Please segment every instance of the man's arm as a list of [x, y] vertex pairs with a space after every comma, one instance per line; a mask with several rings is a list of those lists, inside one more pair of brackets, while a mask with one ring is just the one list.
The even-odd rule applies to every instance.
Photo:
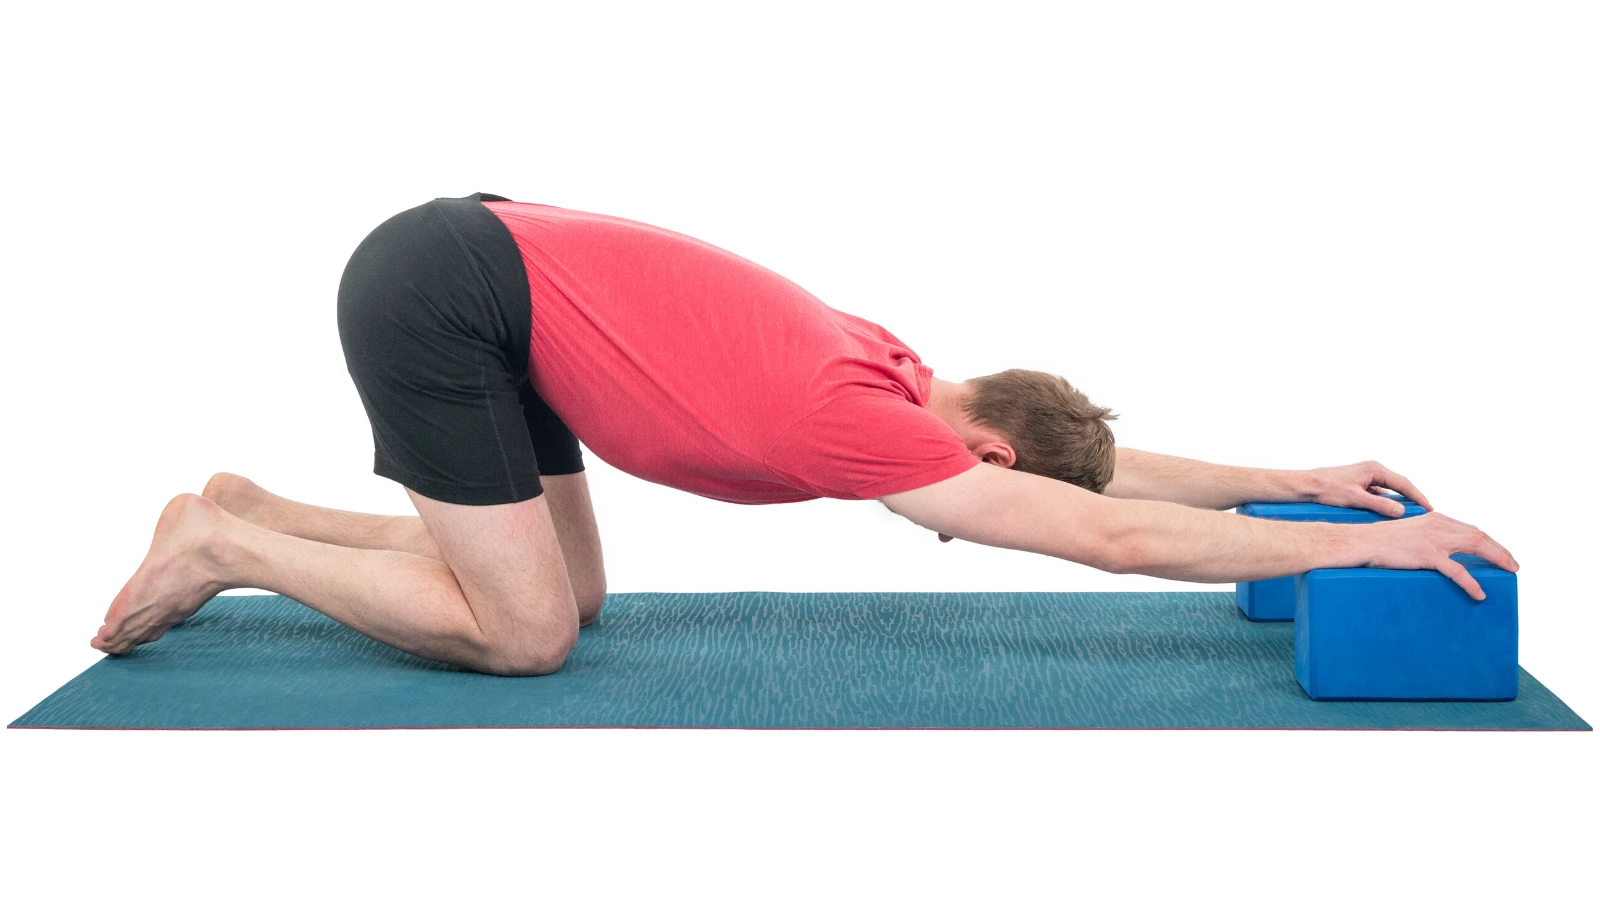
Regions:
[[1394, 517], [1403, 514], [1402, 505], [1382, 492], [1382, 488], [1392, 488], [1431, 511], [1433, 506], [1409, 480], [1372, 460], [1348, 466], [1301, 470], [1278, 470], [1219, 465], [1127, 448], [1117, 447], [1114, 475], [1104, 494], [1115, 499], [1162, 500], [1208, 510], [1230, 509], [1249, 502], [1312, 502], [1371, 510]]
[[1252, 581], [1301, 573], [1316, 568], [1372, 566], [1406, 569], [1438, 569], [1478, 600], [1485, 595], [1465, 567], [1449, 558], [1451, 553], [1472, 552], [1513, 572], [1518, 564], [1504, 548], [1477, 529], [1437, 513], [1368, 525], [1274, 521], [1193, 508], [1169, 502], [1109, 498], [1057, 480], [992, 465], [979, 465], [961, 474], [928, 486], [879, 498], [889, 509], [929, 529], [977, 543], [1044, 554], [1118, 573], [1136, 573], [1194, 582], [1217, 583]]

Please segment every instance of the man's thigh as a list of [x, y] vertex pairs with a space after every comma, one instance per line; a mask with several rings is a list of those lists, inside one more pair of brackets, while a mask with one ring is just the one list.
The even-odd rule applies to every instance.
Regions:
[[408, 493], [441, 556], [454, 574], [480, 628], [489, 644], [510, 657], [524, 656], [528, 662], [555, 660], [555, 668], [577, 639], [578, 611], [548, 504], [544, 495], [516, 503], [488, 505], [460, 505], [434, 500], [408, 489]]
[[606, 580], [599, 532], [585, 473], [581, 471], [573, 474], [559, 475], [541, 475], [544, 492], [566, 564], [567, 575], [578, 606], [581, 624], [592, 622], [598, 615], [606, 593]]

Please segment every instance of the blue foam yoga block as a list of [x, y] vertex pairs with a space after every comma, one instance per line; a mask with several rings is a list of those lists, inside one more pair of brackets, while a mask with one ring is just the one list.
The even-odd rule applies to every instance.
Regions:
[[[1293, 619], [1296, 601], [1294, 576], [1236, 584], [1236, 602], [1247, 617], [1255, 621], [1287, 621]], [[1248, 503], [1238, 507], [1238, 514], [1261, 518], [1292, 521], [1316, 521], [1358, 524], [1377, 522], [1391, 518], [1374, 512], [1312, 503]], [[1401, 497], [1394, 497], [1406, 507], [1402, 518], [1426, 513], [1423, 507]]]
[[1467, 566], [1488, 597], [1477, 601], [1439, 571], [1366, 568], [1319, 569], [1295, 577], [1295, 667], [1297, 680], [1314, 700], [1512, 700], [1517, 696], [1518, 672], [1517, 576], [1469, 553], [1451, 557]]

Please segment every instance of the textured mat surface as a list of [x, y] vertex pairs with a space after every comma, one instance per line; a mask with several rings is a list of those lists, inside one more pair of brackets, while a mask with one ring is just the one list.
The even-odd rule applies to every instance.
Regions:
[[561, 672], [539, 678], [500, 678], [459, 671], [392, 650], [291, 601], [274, 595], [221, 596], [158, 642], [94, 665], [12, 724], [16, 727], [139, 728], [337, 728], [559, 726], [808, 728], [1104, 728], [1587, 729], [1585, 722], [1524, 670], [1518, 700], [1498, 703], [1318, 703], [1307, 698], [1293, 678], [1292, 623], [1251, 623], [1242, 616], [1229, 593], [774, 593], [612, 594], [599, 624], [586, 629]]

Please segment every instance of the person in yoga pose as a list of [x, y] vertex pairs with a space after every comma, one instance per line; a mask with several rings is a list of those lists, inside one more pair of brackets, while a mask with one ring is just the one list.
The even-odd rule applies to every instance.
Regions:
[[116, 655], [158, 638], [225, 588], [250, 587], [281, 593], [399, 650], [487, 673], [528, 676], [558, 670], [585, 626], [599, 617], [607, 586], [599, 535], [584, 473], [582, 447], [634, 476], [731, 503], [783, 503], [825, 497], [874, 501], [941, 536], [1054, 556], [1110, 571], [1202, 582], [1252, 581], [1330, 567], [1434, 568], [1479, 600], [1484, 593], [1451, 553], [1472, 552], [1515, 572], [1513, 556], [1480, 530], [1437, 513], [1361, 526], [1273, 521], [1221, 513], [1247, 501], [1312, 501], [1400, 515], [1402, 508], [1386, 487], [1433, 509], [1410, 481], [1375, 462], [1297, 472], [1221, 466], [1115, 446], [1108, 420], [1115, 417], [1056, 375], [1017, 369], [955, 383], [938, 378], [913, 350], [883, 327], [831, 307], [781, 276], [710, 244], [635, 221], [478, 194], [431, 201], [386, 220], [355, 249], [338, 288], [338, 325], [347, 366], [372, 427], [375, 473], [403, 484], [419, 515], [391, 517], [324, 509], [278, 497], [237, 474], [215, 474], [200, 495], [182, 493], [163, 509], [148, 556], [113, 601], [92, 646]]

